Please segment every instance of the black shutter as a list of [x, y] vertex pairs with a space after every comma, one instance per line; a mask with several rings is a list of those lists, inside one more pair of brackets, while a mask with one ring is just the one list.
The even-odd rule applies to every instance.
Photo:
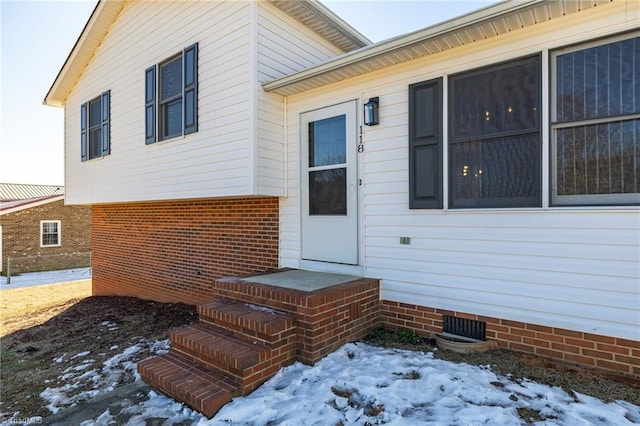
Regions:
[[150, 144], [157, 141], [156, 132], [156, 67], [155, 65], [145, 70], [145, 143]]
[[183, 116], [184, 134], [195, 133], [198, 129], [198, 123], [197, 119], [198, 113], [197, 109], [198, 87], [198, 42], [184, 49], [183, 54]]
[[409, 85], [409, 208], [414, 209], [443, 209], [443, 165], [442, 82], [442, 78]]
[[88, 119], [87, 115], [88, 109], [88, 103], [86, 102], [81, 104], [81, 121], [80, 125], [81, 133], [81, 161], [86, 161], [88, 158], [87, 154], [88, 150], [87, 129], [87, 123]]
[[101, 150], [101, 156], [110, 155], [110, 91], [107, 91], [101, 94], [101, 115], [102, 113], [101, 122], [101, 141], [102, 145]]

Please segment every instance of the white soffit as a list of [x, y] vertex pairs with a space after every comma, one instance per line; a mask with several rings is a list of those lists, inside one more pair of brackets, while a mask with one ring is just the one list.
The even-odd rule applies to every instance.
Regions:
[[317, 0], [300, 0], [296, 1], [288, 0], [267, 0], [272, 4], [317, 33], [345, 52], [352, 51], [372, 43], [371, 41]]
[[380, 42], [337, 57], [317, 66], [264, 84], [264, 90], [287, 96], [351, 78], [398, 64], [459, 47], [514, 31], [546, 21], [612, 2], [614, 0], [508, 0], [421, 30]]
[[60, 107], [64, 106], [67, 97], [70, 93], [87, 65], [92, 58], [98, 46], [101, 44], [109, 29], [121, 11], [125, 3], [125, 0], [101, 0], [97, 4], [89, 19], [75, 44], [47, 94], [43, 103], [46, 105]]

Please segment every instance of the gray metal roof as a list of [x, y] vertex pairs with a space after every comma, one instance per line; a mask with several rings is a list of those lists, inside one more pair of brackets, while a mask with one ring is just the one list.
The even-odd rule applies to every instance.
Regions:
[[0, 201], [29, 200], [60, 195], [64, 195], [64, 186], [56, 185], [15, 184], [6, 183], [0, 183]]

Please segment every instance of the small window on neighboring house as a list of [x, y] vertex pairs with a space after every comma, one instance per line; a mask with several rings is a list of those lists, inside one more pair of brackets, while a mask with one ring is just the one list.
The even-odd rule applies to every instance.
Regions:
[[527, 207], [541, 205], [541, 177], [540, 84], [540, 57], [535, 56], [464, 73], [450, 77], [449, 94], [449, 207], [454, 208]]
[[110, 91], [106, 91], [100, 96], [81, 105], [81, 160], [84, 161], [102, 157], [110, 154]]
[[61, 245], [61, 221], [57, 220], [51, 221], [40, 221], [41, 231], [41, 247], [56, 247]]
[[196, 132], [198, 128], [197, 111], [198, 87], [198, 44], [196, 43], [184, 49], [181, 53], [147, 69], [145, 73], [145, 140], [148, 144]]
[[551, 119], [552, 141], [551, 149], [552, 203], [556, 205], [607, 205], [640, 203], [640, 35], [636, 34], [581, 45], [553, 52], [551, 58], [552, 115]]

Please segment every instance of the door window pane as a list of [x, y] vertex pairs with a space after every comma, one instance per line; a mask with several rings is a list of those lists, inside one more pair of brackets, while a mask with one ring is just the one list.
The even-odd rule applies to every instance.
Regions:
[[313, 171], [309, 171], [309, 215], [347, 215], [347, 196], [346, 173], [346, 168], [338, 168], [336, 169]]
[[309, 123], [309, 167], [315, 167], [346, 163], [346, 116], [342, 115]]

